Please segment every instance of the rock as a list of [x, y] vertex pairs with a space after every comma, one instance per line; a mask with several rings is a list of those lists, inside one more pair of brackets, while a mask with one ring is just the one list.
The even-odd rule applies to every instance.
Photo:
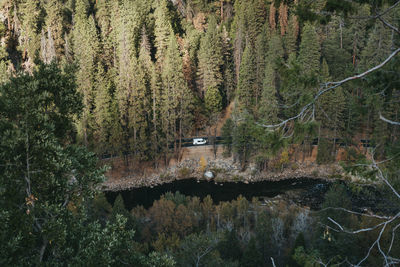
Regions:
[[208, 179], [213, 179], [214, 178], [214, 174], [210, 171], [206, 171], [204, 174], [205, 178]]

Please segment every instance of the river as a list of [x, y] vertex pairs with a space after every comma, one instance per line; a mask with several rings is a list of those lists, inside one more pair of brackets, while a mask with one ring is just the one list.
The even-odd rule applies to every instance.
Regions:
[[289, 200], [304, 206], [308, 206], [314, 209], [318, 209], [323, 200], [323, 196], [329, 187], [330, 183], [325, 180], [305, 178], [300, 179], [291, 179], [280, 181], [264, 181], [246, 184], [242, 182], [231, 182], [219, 183], [212, 181], [199, 181], [195, 179], [188, 179], [180, 180], [152, 187], [145, 187], [116, 192], [107, 192], [106, 195], [109, 202], [113, 203], [118, 194], [122, 194], [126, 208], [129, 210], [138, 205], [142, 205], [146, 208], [150, 207], [154, 201], [159, 199], [161, 195], [170, 192], [174, 193], [178, 191], [182, 194], [189, 196], [196, 196], [202, 199], [208, 195], [212, 197], [214, 203], [218, 203], [222, 201], [230, 201], [235, 199], [240, 195], [244, 196], [246, 199], [250, 200], [254, 197], [258, 198], [262, 201], [279, 197]]

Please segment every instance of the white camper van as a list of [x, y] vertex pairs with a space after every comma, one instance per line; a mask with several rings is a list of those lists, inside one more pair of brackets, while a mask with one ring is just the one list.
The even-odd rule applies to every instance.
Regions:
[[206, 142], [208, 141], [203, 138], [194, 138], [193, 141], [193, 145], [202, 145], [208, 143]]

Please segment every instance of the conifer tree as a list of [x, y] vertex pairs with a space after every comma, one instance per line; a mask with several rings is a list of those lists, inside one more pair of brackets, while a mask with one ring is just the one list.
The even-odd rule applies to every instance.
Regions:
[[141, 159], [145, 159], [147, 155], [144, 154], [147, 149], [148, 145], [147, 135], [148, 127], [148, 118], [151, 113], [150, 104], [150, 95], [147, 77], [146, 68], [139, 61], [136, 67], [130, 71], [135, 71], [137, 75], [134, 75], [133, 84], [131, 85], [133, 90], [130, 101], [130, 106], [129, 117], [130, 125], [133, 129], [133, 136], [131, 136], [131, 143], [136, 155]]
[[342, 18], [335, 16], [333, 16], [330, 22], [327, 26], [327, 36], [323, 44], [322, 50], [324, 58], [326, 59], [327, 63], [330, 67], [332, 77], [335, 79], [339, 79], [345, 77], [352, 63], [350, 59], [352, 54], [345, 48], [351, 47], [351, 41], [348, 37], [347, 31], [344, 27]]
[[223, 82], [224, 80], [222, 94], [224, 103], [229, 103], [233, 98], [236, 87], [235, 83], [234, 66], [234, 60], [232, 56], [233, 52], [232, 44], [231, 43], [228, 34], [225, 27], [223, 27], [222, 36], [222, 44], [223, 66]]
[[[1, 44], [0, 46], [0, 84], [1, 84], [7, 81], [9, 77], [8, 64], [9, 66], [8, 54], [5, 48]], [[0, 25], [0, 34], [2, 30], [1, 29], [2, 25]]]
[[[376, 23], [370, 32], [368, 36], [367, 42], [365, 47], [361, 53], [360, 63], [359, 63], [358, 67], [360, 71], [364, 71], [378, 64], [388, 56], [394, 44], [394, 41], [392, 37], [392, 31], [386, 27], [381, 23]], [[361, 114], [364, 118], [365, 122], [367, 128], [374, 128], [374, 139], [383, 145], [385, 139], [388, 135], [387, 129], [387, 125], [382, 123], [378, 117], [379, 112], [385, 110], [385, 100], [380, 93], [374, 94], [378, 88], [380, 88], [381, 84], [376, 84], [372, 83], [365, 87], [364, 91], [367, 92], [367, 96], [361, 96], [364, 100], [366, 104], [366, 109], [364, 108]], [[386, 18], [390, 24], [392, 18]], [[378, 151], [379, 153], [383, 151]]]
[[254, 93], [256, 109], [258, 107], [260, 100], [261, 97], [265, 72], [266, 57], [268, 49], [268, 25], [264, 24], [263, 30], [258, 36], [256, 40], [255, 46], [256, 60], [255, 65], [256, 63], [256, 70], [255, 93], [255, 95]]
[[96, 152], [100, 154], [102, 153], [111, 152], [111, 144], [110, 140], [113, 124], [113, 111], [112, 86], [112, 82], [110, 78], [108, 73], [105, 73], [102, 65], [98, 63], [95, 82], [96, 84], [96, 95], [94, 101], [95, 108], [93, 112], [94, 120], [96, 125], [93, 126]]
[[211, 115], [214, 114], [218, 114], [222, 109], [222, 98], [220, 93], [218, 89], [214, 87], [210, 87], [207, 91], [205, 97], [205, 102], [206, 108]]
[[184, 55], [183, 56], [183, 65], [184, 63], [183, 69], [184, 75], [189, 87], [194, 92], [196, 88], [196, 75], [198, 60], [198, 52], [200, 44], [201, 38], [203, 35], [203, 33], [199, 31], [191, 24], [187, 24], [185, 27], [185, 32], [183, 50]]
[[278, 105], [277, 95], [280, 85], [280, 78], [278, 70], [278, 61], [283, 59], [284, 54], [282, 40], [278, 34], [273, 35], [268, 43], [268, 51], [266, 59], [265, 72], [262, 95], [259, 113], [261, 118], [266, 120], [265, 121], [269, 123], [273, 123], [277, 122], [278, 112], [279, 112]]
[[261, 0], [251, 0], [248, 4], [246, 1], [244, 12], [245, 12], [246, 20], [245, 18], [246, 24], [246, 33], [248, 38], [248, 42], [249, 40], [253, 46], [254, 45], [257, 37], [263, 29], [263, 26], [265, 22], [266, 18], [266, 10], [265, 1]]
[[[9, 66], [10, 62], [9, 59], [9, 55], [7, 51], [7, 47], [6, 44], [0, 44], [0, 84], [1, 84], [7, 81], [9, 77], [10, 73], [9, 72]], [[6, 38], [7, 33], [7, 29], [5, 25], [6, 24], [1, 23], [0, 26], [0, 39]]]
[[141, 41], [139, 53], [139, 67], [143, 72], [145, 76], [146, 85], [147, 89], [147, 95], [146, 100], [151, 108], [147, 108], [146, 112], [149, 113], [145, 116], [147, 117], [149, 126], [151, 125], [151, 141], [152, 147], [151, 147], [153, 154], [159, 151], [158, 145], [160, 138], [160, 106], [161, 102], [160, 89], [160, 83], [161, 83], [159, 75], [156, 71], [155, 66], [151, 58], [151, 48], [149, 40], [146, 31], [145, 27], [143, 26], [141, 36]]
[[109, 140], [109, 148], [111, 153], [116, 154], [121, 154], [121, 152], [126, 151], [126, 147], [124, 145], [124, 135], [123, 128], [121, 124], [121, 119], [119, 107], [119, 101], [118, 96], [116, 91], [114, 91], [113, 96], [111, 100], [110, 110], [111, 126]]
[[[53, 45], [54, 47], [54, 59], [60, 60], [64, 53], [64, 36], [63, 31], [64, 33], [63, 9], [63, 5], [61, 1], [55, 0], [48, 0], [45, 5], [46, 16], [45, 27], [45, 32], [47, 32], [48, 45]], [[90, 29], [93, 30], [94, 28]]]
[[[109, 68], [113, 67], [115, 62], [114, 50], [116, 45], [115, 42], [115, 31], [112, 26], [112, 20], [116, 21], [115, 14], [112, 13], [118, 10], [117, 4], [109, 2], [111, 0], [105, 0], [101, 1], [96, 1], [96, 20], [100, 30], [101, 44], [102, 49], [101, 58], [103, 63]], [[117, 10], [112, 11], [116, 8]]]
[[23, 60], [25, 61], [25, 67], [28, 72], [31, 72], [37, 55], [36, 55], [40, 47], [39, 36], [39, 31], [38, 26], [40, 18], [40, 9], [39, 2], [30, 0], [27, 0], [22, 6], [21, 11], [23, 15], [22, 20], [21, 42], [20, 47], [21, 47]]
[[[8, 59], [9, 56], [6, 48], [6, 44], [0, 44], [0, 84], [1, 84], [7, 81], [9, 76], [8, 69], [9, 60]], [[2, 39], [6, 37], [6, 32], [7, 30], [5, 25], [1, 23], [0, 26], [0, 39]]]
[[200, 48], [198, 54], [198, 72], [200, 89], [203, 95], [204, 95], [209, 88], [213, 88], [219, 90], [221, 87], [223, 82], [222, 67], [223, 61], [221, 35], [217, 26], [215, 18], [212, 17], [209, 22], [206, 34], [203, 37], [200, 44]]
[[74, 54], [76, 62], [78, 66], [78, 70], [76, 75], [77, 79], [78, 89], [83, 95], [84, 110], [78, 126], [78, 132], [86, 147], [91, 134], [90, 126], [93, 122], [93, 118], [91, 112], [93, 109], [93, 102], [95, 95], [95, 81], [94, 83], [96, 68], [96, 64], [98, 49], [99, 46], [97, 32], [93, 16], [88, 16], [87, 12], [89, 5], [87, 0], [78, 0], [76, 3], [74, 27], [73, 33], [74, 47]]
[[132, 107], [133, 93], [134, 79], [133, 75], [137, 73], [137, 63], [135, 57], [131, 58], [127, 52], [125, 47], [122, 47], [121, 55], [119, 57], [119, 74], [116, 81], [116, 98], [118, 102], [118, 107], [120, 118], [120, 122], [122, 131], [121, 135], [122, 137], [121, 141], [124, 152], [130, 152], [132, 148], [130, 140], [131, 136], [133, 136], [132, 130], [131, 114], [133, 115], [134, 111], [131, 111]]
[[246, 30], [245, 25], [246, 21], [245, 20], [245, 14], [244, 10], [246, 5], [246, 3], [243, 4], [241, 0], [235, 1], [234, 8], [237, 15], [234, 18], [231, 28], [231, 34], [233, 37], [234, 50], [233, 57], [235, 65], [235, 80], [237, 83], [239, 75], [243, 52], [245, 45]]
[[256, 69], [254, 64], [255, 60], [255, 55], [254, 50], [248, 42], [244, 51], [243, 55], [243, 59], [240, 66], [240, 70], [238, 82], [237, 95], [239, 102], [240, 109], [249, 109], [253, 108], [254, 98], [253, 100], [255, 88], [256, 74]]
[[299, 23], [296, 14], [291, 13], [289, 16], [289, 19], [287, 28], [287, 32], [284, 37], [284, 43], [286, 54], [287, 55], [294, 53], [297, 51], [297, 43], [299, 32]]
[[154, 32], [155, 38], [154, 43], [155, 41], [155, 46], [157, 50], [156, 53], [156, 57], [158, 68], [161, 68], [163, 64], [168, 44], [169, 39], [172, 29], [169, 17], [169, 13], [166, 0], [157, 0], [153, 2], [156, 5], [154, 13], [155, 19]]
[[139, 26], [141, 22], [140, 17], [137, 11], [136, 3], [131, 1], [123, 1], [119, 7], [114, 6], [114, 15], [120, 14], [113, 23], [117, 28], [115, 34], [117, 38], [117, 60], [118, 74], [116, 77], [116, 95], [122, 130], [122, 145], [126, 151], [132, 151], [137, 159], [144, 159], [147, 146], [148, 117], [150, 112], [148, 78], [146, 78], [147, 71], [144, 64], [137, 59], [137, 49], [136, 45], [137, 41], [140, 36]]
[[298, 60], [301, 65], [303, 74], [308, 76], [313, 75], [319, 73], [320, 65], [320, 56], [321, 58], [319, 38], [317, 34], [315, 26], [307, 22], [304, 27], [302, 32]]
[[[332, 145], [332, 149], [328, 148], [333, 154], [336, 150], [336, 139], [341, 136], [343, 136], [345, 125], [345, 117], [346, 99], [342, 88], [340, 87], [333, 91], [329, 92], [322, 97], [318, 104], [317, 114], [317, 118], [320, 122], [322, 130], [320, 130], [320, 136], [327, 138], [328, 137], [333, 139]], [[329, 67], [326, 60], [323, 59], [321, 70], [322, 79], [325, 81], [331, 80], [329, 73]], [[336, 156], [332, 154], [331, 156]]]
[[165, 135], [165, 145], [167, 152], [170, 142], [174, 141], [174, 149], [176, 152], [177, 146], [176, 140], [184, 135], [184, 131], [190, 130], [192, 118], [191, 112], [192, 106], [191, 108], [192, 95], [186, 84], [182, 71], [182, 59], [179, 53], [178, 44], [176, 38], [171, 34], [169, 42], [162, 73], [162, 81], [163, 85], [161, 111], [162, 128]]
[[[361, 52], [364, 48], [366, 44], [367, 38], [367, 28], [368, 20], [354, 20], [350, 25], [349, 31], [351, 35], [352, 43], [351, 45], [352, 49], [352, 63], [354, 68], [357, 68], [361, 56]], [[366, 17], [370, 15], [370, 9], [369, 5], [365, 4], [356, 8], [357, 12], [355, 16], [362, 17]]]
[[391, 30], [386, 27], [381, 23], [377, 23], [369, 34], [367, 42], [365, 48], [361, 54], [361, 60], [360, 64], [362, 69], [365, 70], [378, 64], [384, 59], [386, 58], [393, 44], [393, 40], [391, 37]]

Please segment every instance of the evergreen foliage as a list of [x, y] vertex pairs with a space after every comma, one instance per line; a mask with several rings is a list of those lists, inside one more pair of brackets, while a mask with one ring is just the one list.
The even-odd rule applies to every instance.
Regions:
[[221, 90], [223, 81], [222, 67], [223, 61], [222, 48], [222, 44], [221, 35], [216, 22], [215, 18], [211, 17], [210, 22], [209, 20], [207, 31], [201, 40], [200, 44], [200, 48], [198, 54], [198, 59], [199, 61], [198, 66], [199, 86], [202, 93], [205, 96], [210, 88]]
[[0, 234], [1, 242], [1, 265], [54, 265], [65, 264], [114, 265], [121, 261], [134, 265], [147, 265], [147, 258], [134, 250], [132, 240], [135, 231], [125, 229], [126, 219], [117, 215], [114, 221], [103, 226], [97, 221], [89, 218], [85, 208], [96, 192], [95, 186], [103, 180], [104, 169], [98, 169], [96, 157], [84, 148], [69, 144], [73, 130], [72, 118], [78, 114], [82, 108], [79, 95], [76, 91], [74, 83], [70, 76], [63, 74], [54, 65], [42, 66], [31, 75], [21, 75], [0, 86], [0, 130], [1, 134], [0, 145], [1, 149], [0, 158], [1, 162], [0, 171], [1, 186], [0, 195], [2, 225]]
[[238, 101], [239, 103], [240, 109], [245, 110], [251, 110], [253, 106], [254, 100], [253, 98], [255, 89], [256, 75], [256, 69], [254, 64], [255, 60], [255, 56], [253, 48], [249, 42], [246, 46], [243, 54], [243, 58], [240, 65], [240, 71], [238, 79], [237, 94]]
[[320, 43], [319, 38], [317, 34], [315, 26], [308, 23], [304, 25], [304, 27], [301, 36], [301, 42], [299, 48], [299, 53], [298, 60], [302, 67], [302, 73], [307, 76], [318, 75], [320, 67], [320, 56], [321, 58], [320, 49]]
[[259, 111], [260, 117], [268, 123], [272, 124], [277, 122], [278, 115], [279, 111], [278, 102], [277, 96], [280, 89], [280, 76], [278, 70], [280, 62], [283, 58], [284, 53], [281, 38], [277, 35], [273, 35], [268, 43], [268, 52], [266, 56], [265, 72], [264, 76], [263, 85], [262, 96]]
[[[356, 75], [380, 63], [399, 46], [398, 24], [399, 8], [395, 1], [344, 1], [184, 0], [97, 0], [5, 0], [0, 3], [0, 215], [2, 225], [0, 236], [0, 265], [95, 265], [174, 266], [173, 258], [152, 251], [160, 251], [176, 257], [179, 264], [260, 266], [269, 264], [272, 255], [278, 264], [314, 265], [317, 258], [335, 265], [346, 259], [353, 262], [362, 257], [360, 250], [376, 235], [363, 234], [354, 239], [322, 228], [314, 237], [305, 233], [305, 244], [296, 244], [289, 237], [290, 230], [281, 231], [281, 226], [290, 224], [294, 218], [278, 218], [273, 214], [256, 212], [258, 205], [250, 205], [242, 199], [215, 207], [209, 197], [203, 201], [166, 196], [158, 205], [166, 210], [151, 209], [151, 225], [139, 234], [139, 220], [124, 208], [120, 196], [111, 211], [101, 198], [94, 200], [96, 185], [102, 181], [104, 170], [97, 169], [96, 158], [87, 149], [102, 157], [106, 155], [123, 155], [129, 171], [149, 160], [157, 166], [164, 155], [166, 164], [172, 155], [180, 160], [182, 142], [194, 136], [214, 135], [208, 142], [215, 145], [219, 126], [226, 120], [221, 132], [226, 153], [245, 168], [251, 166], [252, 177], [262, 171], [281, 171], [289, 166], [294, 170], [309, 157], [316, 157], [317, 164], [330, 164], [342, 158], [357, 166], [353, 172], [369, 179], [376, 174], [370, 170], [361, 172], [356, 162], [367, 164], [367, 157], [356, 154], [372, 151], [358, 144], [361, 138], [370, 141], [376, 159], [383, 162], [384, 173], [393, 185], [398, 188], [398, 154], [399, 126], [382, 121], [381, 116], [396, 123], [400, 121], [399, 63], [398, 54], [382, 68], [360, 79], [343, 84], [314, 100], [317, 93], [344, 78]], [[370, 225], [375, 219], [347, 216], [339, 212], [325, 212], [317, 219], [326, 224], [328, 214], [350, 228], [356, 225]], [[352, 207], [345, 189], [335, 186], [329, 191], [324, 206]], [[364, 265], [375, 266], [380, 264], [377, 251], [371, 251], [372, 257]], [[211, 249], [202, 259], [194, 250]], [[259, 125], [282, 123], [288, 120], [282, 127], [263, 127]], [[246, 209], [261, 216], [247, 218]], [[309, 109], [291, 121], [310, 102]], [[382, 241], [391, 240], [385, 231]], [[206, 170], [206, 161], [202, 159], [202, 169]], [[209, 234], [226, 232], [225, 236]], [[284, 261], [292, 256], [294, 261]]]

